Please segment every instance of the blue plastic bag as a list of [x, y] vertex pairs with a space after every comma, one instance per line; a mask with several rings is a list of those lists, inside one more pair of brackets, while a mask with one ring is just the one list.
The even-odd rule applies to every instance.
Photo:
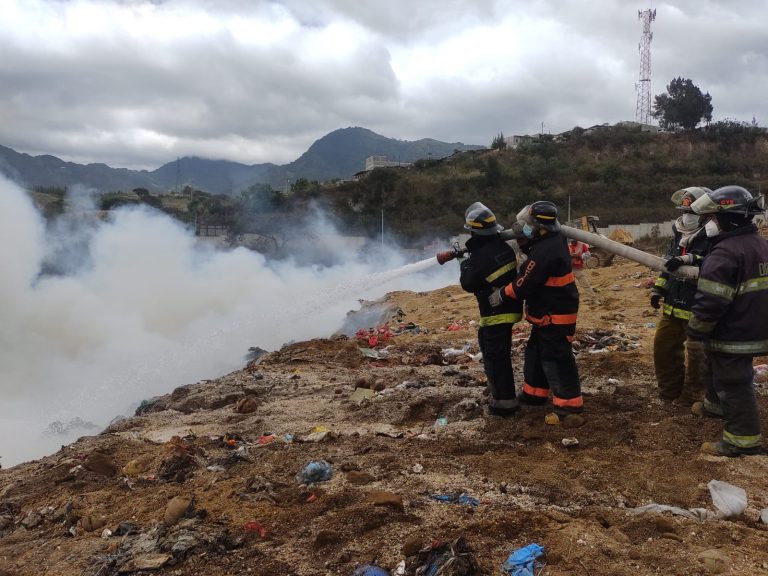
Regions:
[[297, 482], [305, 484], [310, 484], [330, 480], [332, 476], [332, 468], [331, 464], [324, 460], [309, 462], [301, 472], [296, 475]]
[[480, 501], [466, 493], [462, 493], [459, 495], [446, 495], [436, 494], [430, 495], [431, 498], [442, 502], [451, 503], [456, 503], [465, 505], [469, 505], [475, 507], [479, 505]]
[[513, 576], [535, 576], [536, 559], [544, 554], [544, 547], [537, 544], [533, 543], [512, 552], [504, 563], [501, 568], [504, 573]]

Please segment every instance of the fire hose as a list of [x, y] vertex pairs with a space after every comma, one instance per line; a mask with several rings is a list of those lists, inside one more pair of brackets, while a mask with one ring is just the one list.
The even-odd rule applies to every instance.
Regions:
[[[693, 266], [682, 266], [674, 271], [670, 271], [665, 268], [665, 260], [660, 257], [650, 254], [638, 249], [609, 239], [603, 236], [568, 226], [561, 226], [561, 230], [564, 236], [578, 240], [590, 245], [601, 248], [612, 253], [626, 258], [661, 272], [667, 272], [682, 279], [693, 280], [698, 278], [698, 268]], [[452, 250], [441, 252], [436, 255], [438, 263], [442, 265], [455, 258], [463, 257], [468, 250], [455, 242]], [[510, 231], [505, 231], [500, 234], [506, 240], [515, 240], [515, 235]]]

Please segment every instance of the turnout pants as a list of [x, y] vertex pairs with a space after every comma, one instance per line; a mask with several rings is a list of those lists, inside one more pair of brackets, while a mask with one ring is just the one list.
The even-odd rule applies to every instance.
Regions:
[[524, 374], [525, 380], [520, 398], [525, 404], [545, 404], [551, 390], [554, 410], [558, 415], [566, 415], [570, 413], [579, 413], [583, 411], [583, 403], [577, 366], [572, 351], [571, 341], [575, 330], [575, 325], [564, 325], [532, 326], [531, 334], [525, 350]]
[[518, 404], [516, 400], [514, 378], [511, 359], [511, 344], [513, 323], [505, 323], [490, 326], [480, 327], [478, 331], [478, 343], [483, 356], [483, 364], [492, 398], [490, 403], [491, 407], [504, 410], [517, 408]]
[[686, 331], [688, 322], [683, 319], [663, 315], [659, 322], [655, 333], [653, 346], [654, 364], [659, 396], [664, 399], [671, 400], [678, 399], [687, 404], [703, 400], [706, 387], [701, 373], [705, 362], [705, 356], [702, 342], [687, 339]]
[[736, 356], [707, 352], [703, 373], [707, 388], [706, 396], [704, 400], [704, 408], [713, 414], [722, 416], [725, 422], [722, 439], [725, 443], [744, 449], [757, 448], [762, 446], [760, 417], [754, 390], [753, 381], [754, 373], [751, 356]]

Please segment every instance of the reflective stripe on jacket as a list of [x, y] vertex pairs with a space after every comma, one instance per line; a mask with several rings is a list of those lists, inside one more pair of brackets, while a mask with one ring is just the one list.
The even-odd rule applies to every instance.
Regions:
[[702, 265], [688, 329], [693, 337], [704, 339], [706, 348], [714, 352], [741, 355], [768, 355], [768, 242], [760, 237], [755, 226], [751, 225], [722, 234], [715, 239], [714, 246]]
[[517, 276], [517, 264], [515, 251], [498, 235], [492, 236], [473, 236], [465, 243], [470, 256], [460, 263], [460, 284], [465, 291], [475, 293], [481, 317], [479, 323], [480, 327], [521, 321], [522, 316], [522, 305], [515, 301], [505, 302], [497, 308], [492, 308], [487, 300], [493, 290], [515, 280]]

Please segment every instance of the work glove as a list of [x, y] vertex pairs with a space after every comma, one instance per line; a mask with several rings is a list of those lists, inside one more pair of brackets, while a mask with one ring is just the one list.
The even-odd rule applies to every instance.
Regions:
[[669, 259], [665, 262], [665, 268], [671, 272], [675, 271], [684, 265], [689, 265], [693, 264], [694, 258], [693, 254], [685, 254], [687, 255], [673, 257]]
[[655, 309], [659, 309], [660, 307], [660, 301], [662, 297], [661, 294], [656, 293], [652, 293], [650, 298], [650, 302], [651, 306]]
[[488, 301], [491, 306], [495, 308], [501, 305], [506, 299], [506, 295], [504, 291], [504, 287], [493, 290], [489, 297]]

